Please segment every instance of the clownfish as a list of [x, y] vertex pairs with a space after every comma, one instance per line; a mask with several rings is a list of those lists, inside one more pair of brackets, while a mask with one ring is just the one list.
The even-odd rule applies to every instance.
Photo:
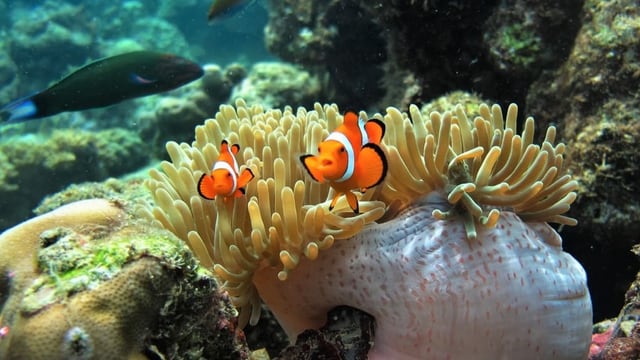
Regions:
[[387, 159], [380, 145], [385, 129], [384, 123], [376, 119], [371, 119], [366, 122], [354, 112], [347, 112], [344, 116], [343, 124], [334, 130], [318, 147], [318, 155], [305, 154], [299, 157], [305, 169], [313, 179], [321, 183], [327, 182], [337, 193], [330, 205], [329, 210], [333, 209], [339, 197], [344, 193], [350, 207], [355, 213], [359, 213], [358, 201], [352, 190], [356, 189], [362, 192], [381, 183], [385, 178], [388, 168]]
[[204, 198], [210, 200], [214, 200], [216, 196], [224, 196], [225, 202], [229, 198], [242, 196], [245, 192], [244, 187], [248, 182], [254, 178], [253, 172], [247, 168], [240, 173], [238, 164], [235, 156], [238, 152], [240, 148], [238, 144], [229, 145], [227, 141], [223, 140], [221, 144], [219, 159], [213, 165], [211, 174], [203, 174], [199, 180], [197, 186], [198, 193]]

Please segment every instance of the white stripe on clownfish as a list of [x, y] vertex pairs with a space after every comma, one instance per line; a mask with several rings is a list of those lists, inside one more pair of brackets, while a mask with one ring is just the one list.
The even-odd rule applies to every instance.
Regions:
[[232, 181], [233, 185], [231, 191], [227, 195], [233, 194], [237, 190], [238, 166], [235, 156], [231, 156], [234, 162], [233, 166], [226, 161], [216, 161], [212, 169], [214, 171], [220, 169], [226, 170], [230, 174]]
[[[355, 151], [353, 145], [349, 140], [344, 133], [337, 131], [333, 131], [324, 141], [333, 140], [337, 141], [343, 145], [347, 153], [347, 167], [342, 177], [336, 180], [336, 182], [342, 182], [347, 180], [352, 177], [355, 170]], [[358, 126], [360, 134], [361, 140], [361, 147], [368, 143], [368, 136], [365, 127], [366, 121], [362, 117], [358, 117]]]
[[347, 153], [347, 167], [342, 177], [334, 181], [341, 182], [348, 180], [353, 175], [355, 168], [355, 152], [353, 147], [351, 143], [347, 137], [341, 132], [333, 131], [324, 141], [332, 140], [337, 141], [341, 143]]
[[358, 125], [360, 130], [361, 138], [361, 147], [368, 143], [369, 142], [368, 135], [365, 128], [366, 120], [359, 116], [358, 121]]

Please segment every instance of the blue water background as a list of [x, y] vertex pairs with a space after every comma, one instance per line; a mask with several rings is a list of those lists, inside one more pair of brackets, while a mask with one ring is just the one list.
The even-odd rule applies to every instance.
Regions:
[[[232, 16], [217, 19], [211, 23], [207, 23], [207, 10], [211, 3], [207, 1], [177, 1], [144, 0], [110, 1], [51, 0], [43, 1], [15, 0], [1, 0], [0, 5], [0, 33], [2, 37], [0, 48], [15, 66], [7, 66], [7, 61], [0, 61], [0, 104], [20, 96], [38, 91], [77, 67], [99, 58], [129, 51], [135, 46], [150, 50], [171, 52], [182, 55], [202, 64], [214, 63], [222, 66], [235, 62], [248, 66], [255, 62], [273, 59], [265, 48], [263, 38], [263, 29], [267, 22], [266, 0], [250, 1]], [[20, 78], [12, 87], [12, 71]]]
[[[207, 22], [208, 1], [179, 0], [171, 1], [152, 0], [102, 1], [58, 0], [33, 1], [29, 0], [0, 0], [0, 106], [44, 89], [85, 64], [104, 57], [141, 49], [174, 53], [203, 65], [216, 64], [222, 69], [233, 63], [239, 63], [247, 70], [256, 62], [274, 60], [264, 46], [264, 30], [268, 16], [265, 0], [251, 1], [232, 16]], [[146, 174], [145, 166], [156, 166], [158, 158], [166, 156], [163, 145], [165, 140], [192, 141], [194, 125], [213, 115], [217, 105], [213, 100], [208, 108], [209, 114], [180, 124], [180, 133], [174, 128], [164, 130], [164, 139], [153, 141], [161, 124], [146, 121], [145, 114], [152, 117], [163, 98], [185, 99], [196, 84], [190, 90], [187, 86], [161, 94], [127, 101], [104, 108], [62, 113], [46, 118], [14, 124], [0, 124], [0, 232], [35, 215], [32, 211], [46, 197], [71, 185], [117, 177], [134, 172]], [[81, 149], [84, 140], [104, 129], [124, 130], [129, 139], [104, 138], [101, 147], [89, 143], [86, 149]], [[52, 146], [51, 137], [66, 131], [65, 135], [56, 141], [60, 146]], [[113, 166], [105, 166], [105, 157]]]

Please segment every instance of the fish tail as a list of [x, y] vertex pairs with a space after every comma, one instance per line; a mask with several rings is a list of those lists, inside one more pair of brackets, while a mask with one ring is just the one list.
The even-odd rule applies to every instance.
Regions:
[[39, 117], [38, 108], [34, 100], [34, 94], [26, 97], [18, 99], [0, 108], [0, 122], [18, 122], [27, 121]]

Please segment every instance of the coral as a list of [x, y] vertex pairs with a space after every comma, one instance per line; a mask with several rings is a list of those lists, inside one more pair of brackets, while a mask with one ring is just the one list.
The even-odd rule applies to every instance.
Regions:
[[269, 9], [269, 21], [265, 29], [265, 41], [268, 49], [284, 60], [295, 64], [299, 64], [316, 76], [329, 77], [323, 84], [323, 92], [332, 94], [332, 100], [340, 103], [347, 102], [353, 107], [365, 107], [381, 97], [385, 93], [380, 87], [380, 79], [383, 74], [381, 67], [384, 63], [386, 55], [384, 50], [386, 46], [379, 35], [387, 24], [375, 24], [362, 14], [362, 10], [356, 2], [347, 2], [338, 0], [324, 1], [307, 0], [303, 1], [291, 0], [271, 2]]
[[533, 79], [544, 69], [556, 66], [563, 61], [577, 30], [579, 24], [574, 15], [578, 13], [583, 1], [566, 1], [561, 3], [553, 1], [512, 0], [503, 2], [498, 6], [484, 23], [485, 29], [483, 33], [483, 37], [488, 59], [496, 70], [508, 74], [509, 78]]
[[152, 17], [144, 17], [133, 22], [131, 31], [135, 34], [139, 34], [136, 40], [147, 49], [151, 48], [160, 51], [165, 51], [183, 55], [184, 56], [189, 56], [190, 50], [187, 40], [179, 29], [171, 23], [165, 20]]
[[[640, 357], [640, 318], [638, 311], [640, 308], [640, 273], [638, 273], [634, 281], [627, 290], [625, 295], [624, 304], [616, 319], [608, 320], [594, 325], [594, 333], [592, 337], [592, 343], [588, 360], [612, 360], [635, 359]], [[636, 255], [640, 254], [640, 245], [635, 245], [633, 251]]]
[[367, 355], [372, 343], [375, 324], [374, 318], [364, 313], [359, 312], [352, 308], [341, 306], [330, 311], [327, 315], [327, 324], [318, 330], [306, 330], [297, 337], [295, 345], [287, 348], [279, 354], [278, 359], [283, 360], [313, 359], [321, 356], [333, 359], [367, 359]]
[[0, 358], [52, 359], [131, 358], [142, 356], [142, 351], [155, 352], [157, 356], [177, 359], [198, 356], [221, 359], [248, 358], [248, 353], [242, 342], [236, 337], [233, 317], [235, 313], [227, 298], [219, 293], [215, 282], [208, 272], [200, 268], [185, 245], [169, 233], [144, 222], [131, 220], [133, 210], [105, 200], [85, 200], [67, 205], [10, 229], [1, 235], [0, 273], [7, 274], [2, 280], [2, 289], [11, 289], [3, 299], [0, 324], [10, 330], [0, 341]]
[[69, 64], [78, 66], [83, 65], [87, 58], [98, 55], [95, 52], [95, 34], [90, 19], [85, 12], [82, 5], [72, 5], [68, 3], [49, 0], [35, 6], [15, 7], [11, 15], [13, 25], [9, 33], [11, 41], [9, 47], [12, 60], [20, 66], [21, 72], [29, 74], [29, 85], [22, 84], [23, 90], [31, 92], [43, 88], [59, 74], [67, 73]]
[[286, 0], [273, 3], [270, 9], [270, 21], [265, 31], [267, 46], [271, 51], [287, 61], [304, 66], [309, 71], [329, 77], [326, 86], [334, 101], [364, 108], [393, 104], [404, 109], [411, 103], [427, 102], [445, 93], [458, 89], [479, 92], [500, 102], [523, 99], [529, 85], [541, 71], [554, 67], [565, 59], [579, 25], [579, 10], [583, 0], [573, 0], [564, 2], [525, 0], [471, 2], [434, 0], [428, 1], [391, 0], [382, 2], [362, 1], [324, 1], [312, 0], [298, 1]]
[[321, 98], [321, 86], [320, 81], [317, 76], [313, 76], [308, 72], [292, 65], [275, 62], [264, 62], [254, 64], [249, 72], [247, 77], [236, 87], [233, 90], [231, 98], [242, 98], [250, 103], [261, 103], [263, 106], [276, 108], [285, 106], [287, 104], [295, 104], [301, 106], [308, 106], [314, 103], [314, 99]]
[[628, 250], [637, 243], [640, 230], [640, 194], [637, 180], [640, 169], [636, 148], [640, 137], [638, 122], [640, 115], [640, 100], [637, 83], [640, 78], [640, 59], [637, 55], [640, 48], [640, 12], [635, 1], [621, 0], [603, 2], [586, 0], [583, 7], [583, 20], [570, 55], [557, 70], [545, 73], [532, 85], [527, 99], [528, 111], [538, 114], [538, 126], [542, 128], [550, 123], [557, 124], [559, 136], [567, 142], [571, 173], [581, 185], [578, 198], [570, 214], [579, 220], [581, 226], [566, 230], [564, 234], [569, 250], [589, 269], [589, 285], [593, 292], [595, 320], [615, 316], [622, 305], [623, 294], [639, 269], [637, 259]]
[[124, 50], [123, 45], [130, 44], [126, 47], [136, 46], [145, 49], [151, 49], [179, 54], [190, 58], [192, 49], [183, 32], [177, 27], [173, 21], [166, 19], [163, 15], [157, 16], [151, 15], [156, 5], [146, 2], [130, 1], [119, 3], [96, 3], [86, 4], [89, 13], [101, 15], [112, 20], [96, 22], [96, 30], [100, 35], [99, 49], [102, 56], [108, 56], [122, 53], [118, 49]]
[[270, 8], [269, 23], [265, 30], [265, 40], [269, 49], [286, 60], [305, 65], [313, 65], [330, 60], [330, 54], [334, 49], [340, 33], [336, 25], [340, 11], [344, 11], [344, 3], [334, 0], [327, 2], [321, 6], [316, 6], [313, 1], [288, 1], [290, 0], [272, 4]]
[[32, 136], [12, 137], [0, 140], [0, 157], [7, 159], [3, 166], [3, 182], [0, 186], [0, 207], [2, 214], [0, 218], [0, 228], [4, 229], [28, 217], [32, 210], [45, 195], [56, 192], [68, 184], [76, 182], [101, 180], [109, 176], [117, 176], [133, 170], [145, 164], [148, 160], [147, 150], [141, 139], [134, 133], [121, 129], [113, 129], [94, 132], [63, 130], [54, 131], [50, 136], [44, 137]]
[[17, 97], [16, 91], [19, 77], [18, 74], [18, 69], [16, 65], [10, 57], [8, 50], [5, 44], [0, 44], [0, 104], [5, 104]]
[[[416, 106], [410, 106], [410, 116], [390, 107], [382, 117], [388, 128], [383, 143], [390, 164], [386, 182], [360, 196], [361, 215], [354, 215], [343, 200], [333, 212], [328, 210], [329, 189], [306, 178], [295, 160], [295, 154], [311, 152], [341, 120], [337, 106], [316, 104], [313, 110], [264, 110], [237, 100], [236, 107], [222, 106], [216, 116], [197, 128], [194, 144], [166, 144], [172, 162], [162, 162], [162, 172], [153, 170], [148, 184], [158, 205], [148, 213], [190, 245], [205, 266], [211, 266], [240, 310], [240, 323], [255, 323], [262, 298], [292, 339], [303, 330], [322, 326], [328, 309], [346, 304], [374, 315], [377, 328], [370, 358], [447, 358], [469, 358], [481, 354], [485, 358], [497, 358], [518, 352], [524, 358], [584, 359], [589, 345], [591, 326], [591, 306], [583, 267], [561, 249], [562, 239], [545, 221], [573, 225], [575, 220], [563, 215], [575, 199], [577, 184], [563, 170], [564, 143], [554, 145], [555, 128], [549, 127], [541, 146], [533, 143], [535, 121], [528, 117], [521, 132], [517, 131], [517, 107], [511, 104], [504, 118], [500, 106], [478, 106], [479, 116], [469, 119], [461, 107], [423, 117]], [[259, 179], [247, 185], [245, 196], [231, 203], [205, 201], [197, 194], [195, 183], [217, 157], [217, 145], [224, 137], [243, 148], [238, 161], [251, 169]]]

